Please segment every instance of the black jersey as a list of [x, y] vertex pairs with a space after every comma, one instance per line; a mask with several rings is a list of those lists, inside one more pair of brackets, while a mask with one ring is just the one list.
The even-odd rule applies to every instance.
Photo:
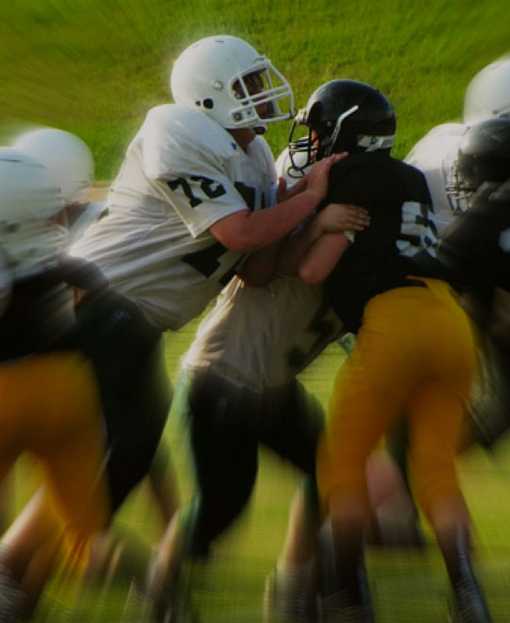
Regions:
[[451, 271], [453, 279], [459, 282], [477, 304], [478, 309], [488, 318], [491, 311], [495, 288], [498, 287], [510, 293], [510, 192], [487, 190], [479, 194], [472, 207], [458, 216], [454, 224], [443, 239], [439, 248], [438, 256]]
[[408, 276], [443, 277], [442, 265], [435, 259], [437, 243], [437, 233], [429, 191], [424, 175], [415, 168], [381, 153], [373, 152], [350, 156], [334, 164], [330, 173], [328, 194], [323, 205], [331, 202], [355, 204], [368, 210], [372, 221], [366, 229], [355, 234], [354, 242], [344, 254], [326, 282], [326, 291], [333, 307], [348, 330], [355, 332], [359, 329], [365, 305], [375, 295], [397, 287], [412, 286], [423, 287], [423, 283]]
[[91, 293], [104, 289], [108, 283], [105, 277], [93, 264], [80, 259], [61, 255], [55, 267], [39, 274], [14, 282], [8, 307], [0, 320], [0, 362], [11, 361], [36, 353], [57, 349], [64, 349], [70, 347], [67, 341], [67, 337], [73, 329], [75, 322], [73, 299], [71, 287], [76, 287]]

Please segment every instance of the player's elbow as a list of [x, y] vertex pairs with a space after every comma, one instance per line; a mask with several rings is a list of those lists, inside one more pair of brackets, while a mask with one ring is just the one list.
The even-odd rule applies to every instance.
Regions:
[[235, 253], [253, 253], [266, 246], [268, 237], [266, 233], [262, 232], [259, 227], [252, 227], [245, 211], [243, 210], [222, 219], [210, 227], [210, 231], [215, 238], [225, 247]]
[[259, 230], [251, 227], [248, 218], [249, 212], [243, 210], [219, 220], [210, 227], [210, 231], [221, 244], [233, 252], [243, 254], [248, 254], [257, 251], [264, 245], [265, 241], [261, 243]]
[[304, 263], [299, 266], [298, 273], [303, 282], [304, 282], [308, 285], [316, 285], [321, 283], [325, 280], [326, 276], [319, 266], [312, 264], [308, 263]]

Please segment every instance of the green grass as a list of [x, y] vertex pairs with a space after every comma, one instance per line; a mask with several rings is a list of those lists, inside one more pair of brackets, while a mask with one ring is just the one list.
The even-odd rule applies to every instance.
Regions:
[[[276, 558], [283, 542], [290, 500], [300, 476], [289, 466], [265, 450], [261, 450], [259, 478], [248, 512], [215, 546], [216, 559], [210, 566], [194, 570], [193, 597], [202, 623], [260, 623], [261, 599], [265, 578]], [[493, 456], [478, 450], [463, 458], [459, 465], [462, 482], [472, 512], [476, 539], [476, 563], [489, 600], [495, 623], [507, 623], [510, 604], [508, 581], [510, 574], [510, 543], [508, 538], [510, 455], [509, 441], [504, 441]], [[430, 532], [426, 530], [430, 546], [424, 551], [383, 551], [375, 549], [368, 550], [368, 568], [379, 623], [434, 623], [445, 620], [447, 608], [447, 584], [444, 569]], [[57, 623], [110, 623], [115, 620], [124, 623], [142, 623], [139, 609], [132, 606], [124, 612], [124, 590], [75, 589], [69, 580], [57, 580], [47, 592], [35, 621]], [[155, 542], [161, 532], [162, 526], [157, 516], [146, 488], [142, 484], [130, 497], [116, 518], [116, 524], [133, 527], [147, 543]], [[301, 380], [326, 406], [336, 370], [343, 360], [343, 352], [335, 343], [301, 375]], [[172, 408], [166, 434], [172, 447], [184, 500], [188, 499], [193, 489], [185, 430], [176, 409]], [[173, 381], [177, 380], [179, 358], [192, 338], [198, 321], [194, 321], [181, 331], [167, 335], [167, 365]], [[18, 468], [17, 483], [22, 487], [33, 466], [24, 464]]]
[[[6, 141], [28, 123], [48, 124], [78, 133], [91, 147], [97, 160], [97, 179], [111, 179], [118, 169], [125, 148], [150, 106], [169, 100], [168, 75], [172, 59], [191, 42], [207, 34], [228, 33], [243, 37], [269, 56], [292, 83], [298, 106], [303, 106], [311, 92], [324, 81], [339, 77], [360, 79], [378, 87], [392, 99], [399, 118], [399, 133], [395, 153], [401, 157], [430, 126], [461, 116], [464, 90], [474, 73], [510, 48], [510, 27], [506, 0], [485, 0], [476, 4], [468, 0], [429, 0], [426, 4], [405, 0], [343, 0], [339, 2], [298, 0], [294, 2], [195, 0], [190, 4], [169, 0], [9, 0], [0, 9], [0, 140]], [[283, 122], [272, 127], [267, 139], [278, 153], [286, 143], [289, 125]]]
[[[78, 133], [90, 146], [96, 158], [98, 180], [109, 180], [115, 175], [127, 144], [150, 106], [169, 101], [168, 74], [172, 59], [188, 44], [205, 35], [224, 33], [242, 36], [271, 58], [293, 85], [297, 106], [303, 106], [310, 93], [323, 82], [334, 78], [355, 78], [378, 86], [393, 102], [400, 122], [395, 155], [403, 157], [418, 138], [433, 125], [461, 117], [464, 90], [474, 73], [510, 49], [510, 24], [507, 0], [429, 0], [425, 3], [408, 0], [296, 0], [292, 3], [270, 1], [198, 0], [186, 3], [175, 0], [7, 0], [0, 5], [0, 140], [5, 144], [27, 124], [47, 124]], [[218, 544], [218, 560], [195, 592], [204, 623], [259, 621], [262, 584], [282, 544], [289, 502], [299, 475], [262, 451], [260, 475], [250, 513]], [[496, 623], [507, 622], [509, 609], [510, 550], [507, 526], [510, 515], [508, 443], [504, 443], [495, 459], [478, 452], [462, 460], [460, 468], [476, 526], [479, 564]], [[432, 546], [423, 555], [370, 551], [369, 564], [380, 623], [399, 621], [430, 622], [444, 619], [446, 583], [436, 548]], [[38, 620], [105, 623], [120, 619], [124, 594], [93, 592], [74, 600], [70, 585], [59, 591], [56, 584], [43, 603], [51, 609], [47, 620], [42, 608]], [[147, 512], [148, 494], [142, 486], [126, 504], [117, 520], [132, 525], [151, 543], [162, 529], [154, 513]], [[333, 346], [302, 375], [306, 386], [326, 404], [339, 357], [339, 348]], [[185, 433], [181, 424], [172, 412], [166, 434], [171, 441], [185, 500], [192, 492]], [[168, 363], [172, 378], [176, 380], [179, 356], [189, 344], [196, 326], [195, 321], [179, 333], [168, 335]], [[32, 489], [31, 465], [22, 462], [17, 473], [18, 508]], [[285, 146], [289, 125], [282, 122], [271, 127], [267, 137], [276, 154]]]

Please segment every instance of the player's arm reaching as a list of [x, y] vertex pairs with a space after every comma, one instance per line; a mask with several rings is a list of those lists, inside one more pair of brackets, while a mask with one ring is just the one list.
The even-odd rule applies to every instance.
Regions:
[[[250, 256], [243, 266], [240, 272], [241, 277], [251, 285], [260, 286], [267, 282], [274, 274], [277, 269], [283, 274], [290, 275], [299, 274], [306, 283], [313, 284], [323, 281], [350, 243], [344, 231], [360, 231], [370, 224], [368, 213], [365, 209], [356, 206], [332, 203], [308, 224], [288, 239], [281, 240]], [[310, 275], [310, 280], [304, 276], [310, 269], [317, 273], [316, 277]], [[326, 267], [321, 266], [321, 262], [327, 262], [328, 270], [323, 274]], [[314, 249], [310, 259], [308, 253]]]
[[304, 281], [310, 284], [319, 283], [324, 280], [350, 245], [349, 237], [343, 232], [350, 231], [360, 231], [370, 224], [369, 214], [365, 209], [345, 204], [330, 204], [325, 208], [308, 225], [289, 239], [282, 251], [279, 268], [285, 274], [292, 275], [299, 274]]
[[266, 209], [253, 212], [247, 209], [235, 212], [215, 222], [209, 229], [216, 239], [230, 250], [241, 253], [250, 253], [258, 250], [282, 238], [314, 212], [320, 202], [326, 196], [329, 171], [332, 165], [340, 158], [336, 155], [315, 164], [308, 175], [302, 181], [302, 192], [276, 205]]

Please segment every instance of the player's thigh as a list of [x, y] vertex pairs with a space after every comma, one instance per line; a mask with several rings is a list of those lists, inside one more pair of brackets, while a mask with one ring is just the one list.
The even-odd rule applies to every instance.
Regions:
[[288, 460], [297, 467], [309, 475], [315, 475], [317, 445], [324, 429], [325, 417], [324, 409], [318, 399], [312, 394], [298, 381], [294, 379], [282, 387], [267, 391], [262, 404], [260, 422], [260, 441], [281, 457]]
[[35, 434], [31, 440], [29, 449], [43, 462], [49, 487], [67, 524], [82, 532], [89, 532], [108, 521], [109, 505], [104, 476], [105, 434], [95, 376], [91, 365], [79, 352], [48, 355], [55, 365], [46, 372], [45, 401], [44, 406], [49, 412], [42, 411], [40, 417], [52, 416], [50, 422], [46, 422], [42, 434]]
[[252, 488], [256, 475], [258, 464], [258, 438], [254, 420], [254, 407], [251, 397], [225, 380], [211, 374], [201, 375], [196, 376], [190, 384], [187, 397], [190, 420], [190, 436], [194, 466], [198, 485], [203, 495], [214, 495], [229, 496], [237, 489], [242, 497]]

